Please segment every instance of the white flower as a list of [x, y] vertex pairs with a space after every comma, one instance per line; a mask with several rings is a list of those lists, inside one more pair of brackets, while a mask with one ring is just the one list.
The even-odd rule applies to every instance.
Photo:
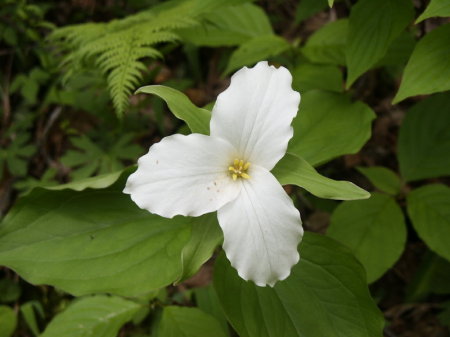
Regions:
[[210, 136], [198, 134], [168, 136], [152, 146], [147, 154], [139, 158], [137, 171], [129, 177], [124, 192], [130, 194], [133, 201], [140, 207], [161, 216], [170, 218], [176, 215], [196, 216], [215, 211], [224, 235], [223, 247], [228, 258], [243, 279], [254, 281], [258, 286], [272, 285], [288, 277], [291, 269], [299, 260], [297, 248], [303, 234], [300, 215], [287, 194], [270, 171], [285, 154], [289, 140], [293, 136], [292, 119], [296, 116], [301, 95], [291, 89], [292, 78], [287, 68], [270, 66], [265, 62], [260, 62], [251, 69], [244, 67], [232, 76], [230, 86], [219, 95], [213, 109], [210, 125]]

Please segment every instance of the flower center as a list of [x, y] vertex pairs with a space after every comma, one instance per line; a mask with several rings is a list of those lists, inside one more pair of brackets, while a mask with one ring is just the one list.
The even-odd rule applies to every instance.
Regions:
[[248, 168], [250, 167], [250, 163], [248, 162], [243, 162], [245, 161], [241, 159], [235, 159], [232, 165], [228, 168], [231, 174], [233, 180], [235, 181], [240, 177], [245, 179], [249, 179], [250, 177], [247, 173]]

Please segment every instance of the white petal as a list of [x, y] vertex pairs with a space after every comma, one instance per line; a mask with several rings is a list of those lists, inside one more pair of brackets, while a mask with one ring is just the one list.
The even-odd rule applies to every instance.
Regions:
[[221, 139], [198, 134], [192, 134], [187, 136], [177, 135], [166, 137], [158, 143], [153, 145], [147, 154], [141, 157], [138, 162], [138, 169], [128, 179], [124, 192], [130, 194], [132, 199], [138, 206], [151, 212], [166, 217], [172, 217], [176, 215], [197, 216], [217, 210], [237, 196], [241, 188], [240, 184], [232, 180], [228, 171], [231, 160], [235, 157], [235, 150], [231, 144]]
[[289, 197], [272, 174], [261, 167], [253, 167], [250, 173], [251, 179], [242, 181], [242, 190], [236, 199], [218, 210], [218, 218], [224, 234], [224, 242], [223, 247], [228, 258], [243, 279], [253, 281], [258, 285], [263, 286], [268, 285], [273, 286], [276, 281], [285, 279], [289, 276], [291, 268], [300, 260], [297, 248], [303, 234], [300, 215]]
[[263, 167], [270, 171], [284, 155], [289, 141], [293, 134], [291, 125], [292, 119], [296, 116], [301, 95], [291, 89], [292, 77], [287, 68], [281, 67], [277, 68], [270, 66], [264, 60], [251, 69], [244, 67], [232, 76], [230, 86], [218, 96], [216, 103], [213, 109], [210, 127], [211, 135], [226, 139], [240, 152], [242, 159]]

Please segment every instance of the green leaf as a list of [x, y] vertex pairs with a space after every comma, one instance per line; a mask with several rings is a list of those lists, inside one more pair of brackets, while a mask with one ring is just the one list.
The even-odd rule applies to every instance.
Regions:
[[450, 188], [440, 184], [432, 184], [424, 186], [412, 191], [407, 198], [407, 209], [413, 225], [419, 236], [434, 252], [450, 261]]
[[[143, 152], [141, 147], [131, 142], [134, 135], [128, 133], [120, 135], [120, 137], [105, 139], [104, 142], [99, 142], [83, 134], [77, 137], [72, 137], [71, 142], [78, 150], [69, 150], [60, 160], [66, 166], [72, 168], [71, 176], [76, 180], [84, 179], [94, 174], [100, 175], [108, 173], [113, 173], [123, 168], [122, 160], [128, 159], [134, 160]], [[99, 143], [104, 143], [100, 147]]]
[[301, 23], [301, 22], [310, 17], [326, 9], [328, 4], [326, 0], [303, 0], [298, 3], [296, 11], [295, 22], [297, 24]]
[[40, 332], [36, 318], [35, 311], [35, 307], [39, 314], [40, 314], [41, 318], [44, 318], [44, 312], [41, 304], [37, 301], [31, 301], [24, 304], [20, 307], [20, 310], [24, 318], [27, 325], [33, 333], [34, 336], [39, 336]]
[[208, 110], [196, 107], [184, 94], [172, 88], [159, 85], [150, 85], [139, 88], [135, 93], [144, 93], [156, 95], [165, 101], [173, 114], [178, 118], [186, 122], [193, 133], [209, 134], [209, 122], [211, 117], [211, 113]]
[[106, 188], [112, 185], [122, 176], [128, 176], [133, 170], [134, 172], [134, 167], [126, 169], [111, 173], [100, 175], [82, 179], [77, 180], [64, 184], [53, 186], [44, 187], [45, 189], [52, 190], [60, 190], [69, 189], [77, 191], [81, 191], [88, 188], [97, 189], [101, 189]]
[[117, 297], [111, 296], [97, 295], [97, 296], [82, 298], [77, 300], [64, 311], [53, 319], [40, 337], [103, 337], [115, 337], [122, 325], [131, 320], [134, 314], [140, 309], [140, 305], [134, 302]]
[[76, 192], [68, 190], [60, 191], [52, 191], [37, 189], [19, 201], [4, 219], [0, 226], [0, 264], [11, 268], [29, 282], [35, 284], [50, 284], [77, 296], [98, 292], [108, 292], [125, 296], [136, 296], [165, 286], [177, 280], [181, 272], [181, 253], [190, 235], [190, 222], [197, 220], [180, 217], [168, 219], [157, 216], [138, 208], [131, 200], [129, 196], [122, 193], [123, 183], [119, 183], [107, 189]]
[[401, 175], [408, 181], [437, 177], [450, 174], [450, 129], [450, 93], [442, 93], [427, 98], [417, 104], [408, 111], [399, 132], [398, 155]]
[[11, 337], [14, 332], [16, 328], [17, 322], [17, 317], [14, 311], [14, 310], [7, 306], [1, 305], [0, 306], [0, 337]]
[[450, 15], [450, 2], [447, 1], [449, 0], [431, 0], [429, 4], [425, 10], [418, 18], [415, 23], [417, 24], [418, 23], [422, 21], [431, 17], [449, 17]]
[[283, 38], [276, 35], [268, 34], [270, 35], [259, 36], [251, 39], [242, 44], [239, 48], [232, 53], [224, 74], [225, 75], [244, 66], [249, 66], [254, 64], [261, 60], [265, 60], [280, 54], [291, 48], [291, 45]]
[[333, 6], [334, 2], [334, 0], [328, 0], [328, 4], [330, 8]]
[[400, 192], [402, 185], [400, 179], [396, 173], [389, 169], [385, 167], [377, 166], [371, 167], [357, 167], [358, 171], [368, 178], [371, 183], [379, 190], [392, 195], [396, 195]]
[[321, 198], [341, 200], [346, 200], [365, 199], [370, 197], [370, 193], [347, 181], [336, 181], [323, 176], [316, 171], [310, 164], [300, 157], [289, 153], [287, 153], [276, 165], [272, 172], [282, 185], [293, 184], [302, 187], [314, 195]]
[[222, 326], [223, 331], [229, 331], [228, 324], [226, 318], [215, 290], [212, 285], [209, 285], [205, 287], [198, 288], [192, 289], [195, 296], [195, 301], [198, 307], [203, 311], [215, 317]]
[[406, 227], [402, 211], [393, 198], [383, 194], [373, 193], [371, 198], [367, 200], [342, 202], [335, 210], [332, 215], [330, 225], [327, 232], [328, 235], [349, 247], [353, 253], [363, 265], [366, 270], [368, 283], [371, 283], [383, 275], [389, 268], [393, 266], [403, 252], [407, 236]]
[[0, 303], [5, 303], [14, 302], [18, 300], [21, 294], [21, 289], [19, 285], [15, 282], [12, 280], [5, 278], [4, 279], [0, 279]]
[[199, 269], [212, 255], [215, 249], [223, 239], [222, 231], [217, 220], [217, 215], [215, 212], [197, 218], [192, 224], [191, 236], [190, 239], [185, 246], [182, 253], [182, 259], [183, 263], [182, 272], [177, 282], [178, 283], [183, 281], [194, 275]]
[[342, 92], [344, 88], [343, 83], [344, 83], [342, 73], [338, 66], [330, 65], [325, 65], [303, 62], [292, 70], [293, 81], [292, 85], [293, 89], [302, 93], [314, 89], [319, 89], [337, 92]]
[[425, 256], [417, 271], [416, 271], [413, 280], [408, 284], [407, 291], [406, 302], [416, 302], [423, 301], [426, 297], [432, 293], [445, 295], [450, 293], [450, 262], [443, 258], [429, 251]]
[[413, 17], [413, 6], [411, 0], [359, 0], [353, 7], [349, 19], [349, 29], [346, 56], [348, 71], [347, 87], [350, 87], [357, 78], [376, 64], [386, 53], [391, 44], [401, 33], [411, 21]]
[[227, 337], [218, 321], [212, 316], [207, 314], [196, 308], [168, 306], [164, 308], [161, 322], [158, 331], [158, 337]]
[[441, 26], [435, 29], [423, 37], [417, 44], [405, 68], [403, 78], [398, 91], [392, 102], [397, 103], [408, 97], [428, 94], [450, 90], [450, 68], [449, 64], [450, 46], [450, 23]]
[[183, 39], [197, 46], [207, 46], [211, 47], [239, 45], [252, 38], [258, 36], [272, 34], [273, 32], [270, 22], [265, 12], [259, 7], [250, 3], [245, 4], [225, 7], [208, 14], [205, 18], [206, 22], [201, 25], [187, 28], [177, 32]]
[[371, 124], [375, 116], [372, 110], [365, 104], [359, 101], [352, 102], [348, 96], [340, 94], [315, 90], [309, 91], [302, 95], [302, 100], [299, 107], [299, 116], [293, 120], [294, 135], [289, 144], [288, 151], [298, 155], [314, 166], [328, 161], [343, 154], [357, 153], [371, 136]]
[[325, 25], [314, 33], [307, 41], [305, 45], [301, 50], [302, 52], [311, 62], [336, 65], [346, 65], [345, 54], [345, 49], [348, 32], [348, 19], [339, 19]]
[[382, 336], [384, 320], [379, 310], [373, 301], [367, 287], [364, 270], [358, 261], [349, 253], [348, 249], [331, 239], [317, 234], [306, 232], [300, 247], [300, 262], [293, 268], [290, 276], [285, 280], [277, 283], [273, 288], [255, 286], [254, 283], [242, 280], [223, 255], [216, 262], [214, 274], [214, 286], [229, 321], [241, 337], [267, 337], [272, 336], [295, 337], [375, 337]]

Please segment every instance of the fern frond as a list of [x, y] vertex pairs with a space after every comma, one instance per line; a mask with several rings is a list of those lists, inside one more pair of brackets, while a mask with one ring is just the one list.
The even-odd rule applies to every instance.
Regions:
[[177, 29], [191, 27], [200, 24], [200, 18], [206, 12], [228, 4], [230, 0], [172, 0], [152, 8], [127, 17], [123, 19], [113, 20], [107, 23], [90, 23], [74, 25], [60, 28], [54, 31], [51, 38], [63, 44], [63, 50], [66, 54], [63, 60], [62, 64], [69, 68], [66, 78], [86, 64], [93, 64], [102, 71], [107, 80], [109, 89], [117, 115], [121, 117], [126, 109], [129, 95], [138, 85], [146, 68], [142, 60], [146, 58], [162, 58], [161, 54], [154, 46], [159, 43], [172, 43], [178, 41], [179, 37], [173, 31]]

